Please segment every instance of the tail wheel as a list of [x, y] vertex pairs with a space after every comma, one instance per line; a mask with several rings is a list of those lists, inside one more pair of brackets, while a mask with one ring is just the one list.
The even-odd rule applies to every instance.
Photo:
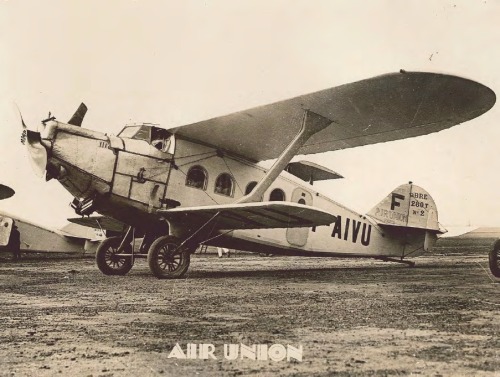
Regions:
[[489, 253], [489, 267], [491, 272], [495, 277], [500, 278], [500, 240], [495, 243], [495, 244], [493, 248]]
[[96, 262], [99, 269], [104, 275], [124, 275], [128, 273], [132, 267], [132, 257], [120, 255], [122, 253], [131, 254], [132, 248], [130, 244], [126, 244], [121, 252], [117, 252], [123, 238], [117, 237], [111, 237], [102, 241], [99, 245], [96, 252]]
[[178, 246], [181, 244], [180, 240], [173, 236], [162, 236], [153, 242], [148, 252], [148, 263], [151, 271], [158, 279], [173, 279], [180, 278], [187, 272], [190, 262], [190, 249]]

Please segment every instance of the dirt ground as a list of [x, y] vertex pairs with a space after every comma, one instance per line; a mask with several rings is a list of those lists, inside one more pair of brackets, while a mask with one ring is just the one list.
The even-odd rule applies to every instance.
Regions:
[[[445, 254], [416, 258], [417, 267], [366, 260], [349, 260], [290, 257], [262, 257], [251, 254], [240, 254], [220, 259], [213, 255], [194, 255], [187, 278], [175, 281], [158, 280], [151, 275], [145, 262], [140, 260], [126, 277], [103, 276], [90, 258], [55, 259], [30, 257], [17, 263], [6, 260], [0, 261], [0, 376], [148, 376], [171, 375], [179, 376], [232, 375], [271, 376], [280, 375], [377, 376], [400, 375], [441, 376], [500, 376], [500, 283], [493, 281], [487, 270], [487, 257], [485, 253], [461, 255], [449, 251]], [[240, 359], [228, 360], [223, 357], [223, 344], [279, 344], [303, 347], [303, 361], [281, 361]], [[167, 358], [177, 342], [185, 351], [186, 343], [214, 344], [216, 360]]]

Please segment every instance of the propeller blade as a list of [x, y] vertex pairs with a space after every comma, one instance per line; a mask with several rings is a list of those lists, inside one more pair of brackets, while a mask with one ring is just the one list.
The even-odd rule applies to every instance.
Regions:
[[46, 148], [42, 145], [41, 141], [41, 137], [39, 132], [29, 130], [24, 121], [21, 113], [19, 109], [16, 104], [19, 114], [21, 121], [23, 132], [21, 138], [22, 144], [26, 144], [28, 151], [30, 155], [30, 162], [33, 170], [38, 177], [44, 177], [47, 164], [47, 152]]
[[6, 199], [14, 195], [15, 191], [11, 188], [7, 186], [0, 184], [0, 200]]
[[87, 111], [87, 106], [83, 103], [82, 102], [74, 114], [68, 122], [68, 124], [69, 124], [80, 127], [82, 123], [84, 117]]
[[31, 165], [36, 175], [40, 177], [44, 177], [47, 164], [47, 151], [45, 147], [41, 143], [40, 133], [29, 130], [25, 130], [27, 131], [27, 148], [29, 152]]
[[24, 121], [20, 110], [17, 104], [15, 103], [13, 104], [16, 106], [17, 110], [18, 111], [22, 126], [23, 131], [21, 137], [21, 142], [24, 146], [26, 139], [26, 137], [27, 127]]
[[18, 105], [16, 104], [18, 103], [14, 103], [14, 104], [16, 107], [19, 114], [19, 118], [20, 117], [23, 130], [26, 130], [27, 128], [26, 124], [25, 124], [20, 110]]

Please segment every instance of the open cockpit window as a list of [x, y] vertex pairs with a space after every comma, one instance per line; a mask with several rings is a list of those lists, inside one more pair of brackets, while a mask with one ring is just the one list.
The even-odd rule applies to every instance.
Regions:
[[172, 140], [172, 134], [166, 130], [161, 128], [153, 127], [151, 129], [151, 143], [154, 147], [163, 152], [169, 152], [171, 146]]
[[163, 152], [173, 153], [172, 134], [166, 130], [161, 128], [149, 125], [138, 125], [136, 126], [128, 126], [123, 129], [118, 135], [119, 137], [145, 141], [159, 150]]

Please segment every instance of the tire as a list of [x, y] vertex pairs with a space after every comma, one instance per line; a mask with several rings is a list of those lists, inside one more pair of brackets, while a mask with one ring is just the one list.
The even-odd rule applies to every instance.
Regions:
[[[106, 275], [124, 275], [128, 273], [132, 267], [132, 258], [121, 256], [117, 252], [122, 240], [120, 237], [111, 237], [102, 241], [99, 245], [96, 252], [96, 264], [101, 272]], [[128, 254], [132, 253], [132, 248], [130, 244], [126, 244], [123, 251]]]
[[179, 248], [180, 240], [173, 236], [162, 236], [155, 240], [150, 247], [148, 254], [148, 261], [149, 267], [154, 276], [160, 279], [177, 279], [182, 277], [188, 270], [190, 262], [190, 250], [183, 248]]
[[492, 274], [494, 276], [497, 278], [500, 278], [500, 240], [495, 243], [495, 244], [493, 248], [489, 253], [489, 267]]

